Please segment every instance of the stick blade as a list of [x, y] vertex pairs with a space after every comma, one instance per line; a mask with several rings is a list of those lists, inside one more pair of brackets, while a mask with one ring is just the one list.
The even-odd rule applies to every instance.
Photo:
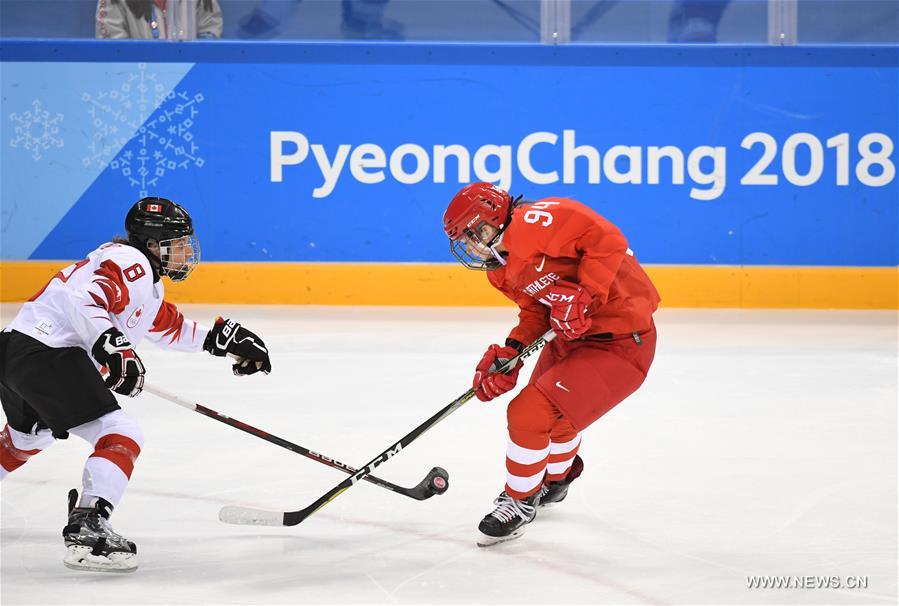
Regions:
[[407, 496], [421, 501], [426, 500], [436, 495], [441, 495], [447, 491], [449, 484], [449, 475], [442, 467], [434, 467], [420, 483], [406, 491]]
[[219, 520], [225, 523], [239, 525], [274, 526], [279, 527], [284, 525], [284, 513], [239, 506], [223, 506], [219, 513]]

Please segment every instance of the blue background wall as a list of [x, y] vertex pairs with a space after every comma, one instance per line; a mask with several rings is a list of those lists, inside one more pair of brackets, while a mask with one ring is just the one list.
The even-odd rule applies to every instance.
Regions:
[[[271, 132], [291, 131], [322, 147], [331, 163], [339, 145], [373, 144], [389, 155], [402, 144], [420, 145], [432, 162], [434, 145], [463, 145], [472, 156], [485, 145], [510, 146], [511, 169], [505, 179], [513, 192], [532, 198], [559, 194], [581, 199], [620, 225], [642, 260], [647, 263], [883, 266], [897, 264], [896, 151], [885, 150], [867, 178], [858, 176], [859, 139], [872, 133], [891, 147], [897, 139], [897, 51], [895, 47], [814, 48], [501, 46], [227, 43], [159, 44], [136, 42], [2, 43], [2, 200], [2, 259], [75, 258], [121, 229], [125, 209], [143, 193], [169, 196], [184, 203], [196, 217], [205, 259], [249, 261], [449, 261], [439, 218], [460, 183], [455, 161], [447, 162], [446, 182], [436, 182], [432, 166], [418, 183], [400, 183], [388, 166], [380, 183], [365, 184], [353, 177], [348, 159], [332, 192], [314, 194], [325, 181], [311, 148], [302, 164], [283, 167], [283, 182], [271, 181]], [[663, 161], [658, 185], [647, 183], [646, 151], [649, 146], [677, 146], [687, 157], [697, 146], [723, 147], [727, 162], [717, 171], [724, 190], [707, 201], [690, 191], [709, 189], [685, 175], [683, 184], [673, 183], [670, 165]], [[612, 183], [605, 166], [599, 183], [589, 183], [586, 159], [576, 160], [574, 183], [563, 183], [563, 131], [573, 131], [577, 145], [592, 145], [602, 157], [615, 145], [641, 148], [641, 183]], [[821, 177], [811, 185], [791, 184], [784, 175], [784, 142], [797, 133], [808, 133], [822, 144]], [[777, 149], [765, 174], [777, 175], [778, 185], [742, 184], [741, 180], [763, 155], [762, 143], [746, 149], [741, 145], [750, 133], [769, 134]], [[536, 144], [528, 158], [538, 172], [558, 171], [558, 183], [538, 184], [516, 161], [517, 146], [533, 132], [557, 135], [557, 144]], [[793, 162], [799, 175], [811, 170], [809, 146], [799, 145]], [[846, 132], [848, 156], [842, 162], [825, 141]], [[704, 175], [713, 172], [711, 157], [698, 165]], [[407, 155], [402, 170], [412, 173], [417, 163]], [[492, 156], [486, 167], [495, 170], [500, 160]], [[629, 162], [619, 158], [617, 169], [626, 172]], [[836, 184], [845, 169], [845, 185]]]

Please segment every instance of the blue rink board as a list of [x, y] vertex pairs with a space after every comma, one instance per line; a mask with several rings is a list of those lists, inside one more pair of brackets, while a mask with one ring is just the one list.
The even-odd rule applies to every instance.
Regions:
[[[462, 183], [479, 178], [495, 180], [530, 199], [559, 194], [582, 200], [621, 226], [641, 260], [649, 263], [861, 266], [897, 265], [897, 189], [895, 171], [899, 95], [896, 47], [603, 47], [591, 46], [259, 43], [5, 42], [0, 46], [2, 99], [2, 259], [73, 259], [122, 229], [124, 210], [143, 193], [163, 195], [183, 202], [195, 217], [206, 261], [451, 262], [440, 225], [443, 208]], [[650, 183], [652, 147], [683, 155], [682, 183], [668, 158], [658, 163], [658, 183]], [[434, 174], [441, 145], [467, 156], [461, 175], [455, 155], [445, 162], [443, 179]], [[581, 151], [566, 175], [566, 139]], [[324, 177], [341, 152], [347, 157], [336, 178]], [[298, 164], [282, 164], [280, 181], [273, 180], [279, 154]], [[597, 183], [584, 149], [599, 157]], [[288, 140], [273, 147], [273, 132]]]

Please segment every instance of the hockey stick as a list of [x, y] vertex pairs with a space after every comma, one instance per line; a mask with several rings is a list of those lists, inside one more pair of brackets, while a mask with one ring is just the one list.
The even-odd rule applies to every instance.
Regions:
[[[355, 474], [359, 471], [345, 464], [273, 435], [201, 405], [187, 400], [156, 386], [144, 383], [143, 390], [168, 401], [206, 416], [316, 461], [349, 474]], [[381, 487], [417, 500], [425, 500], [437, 494], [443, 494], [448, 488], [448, 474], [443, 468], [434, 467], [421, 482], [409, 489], [370, 475], [364, 476], [366, 480]]]
[[[272, 526], [292, 526], [297, 525], [369, 474], [378, 466], [397, 454], [423, 434], [474, 397], [476, 391], [472, 388], [382, 452], [354, 474], [337, 485], [307, 507], [297, 511], [277, 512], [238, 506], [225, 506], [220, 510], [219, 519], [230, 524]], [[500, 368], [500, 372], [508, 372], [520, 361], [530, 356], [557, 335], [551, 329]]]

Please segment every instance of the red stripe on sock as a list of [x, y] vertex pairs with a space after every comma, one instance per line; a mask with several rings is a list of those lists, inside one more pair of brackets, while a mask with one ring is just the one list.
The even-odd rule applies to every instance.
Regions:
[[25, 464], [31, 456], [39, 453], [41, 449], [25, 450], [18, 449], [13, 443], [9, 430], [8, 423], [0, 433], [0, 464], [7, 472], [11, 472]]
[[134, 466], [136, 460], [140, 453], [140, 447], [130, 438], [117, 434], [107, 434], [99, 439], [95, 445], [95, 449], [91, 456], [101, 458], [107, 459], [121, 469], [128, 479], [130, 479]]
[[546, 468], [547, 461], [545, 459], [532, 464], [527, 465], [519, 463], [507, 457], [506, 460], [506, 470], [512, 475], [520, 477], [530, 477], [539, 473]]

